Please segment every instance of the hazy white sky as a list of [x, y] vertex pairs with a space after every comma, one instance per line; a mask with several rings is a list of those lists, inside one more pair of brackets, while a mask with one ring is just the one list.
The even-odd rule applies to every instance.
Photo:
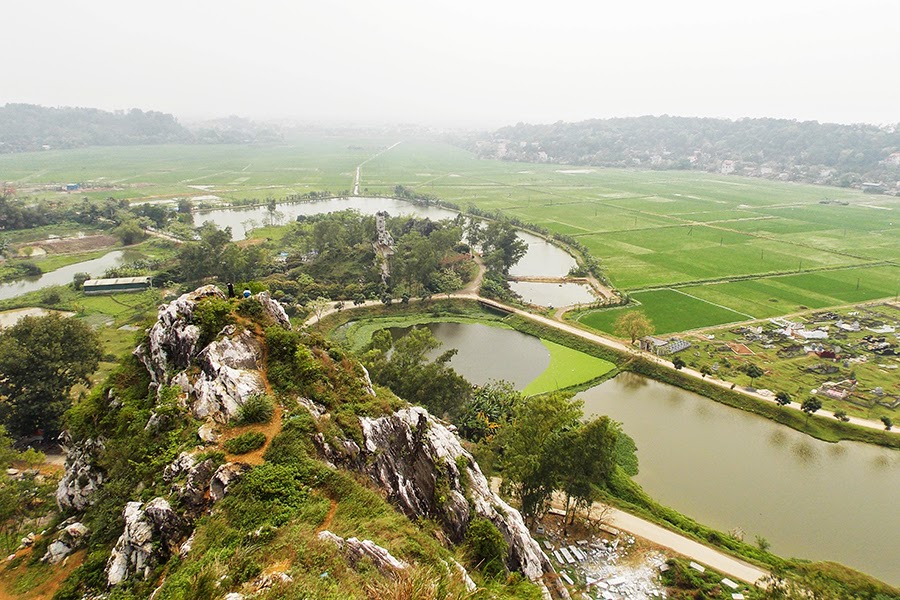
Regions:
[[841, 122], [898, 123], [900, 117], [900, 2], [894, 0], [728, 0], [533, 1], [482, 0], [278, 1], [192, 0], [140, 2], [117, 0], [30, 0], [2, 3], [0, 101], [117, 109], [135, 107], [171, 112], [185, 119], [235, 114], [257, 118], [290, 117], [308, 121], [397, 122], [475, 126], [658, 114], [725, 117], [766, 116]]

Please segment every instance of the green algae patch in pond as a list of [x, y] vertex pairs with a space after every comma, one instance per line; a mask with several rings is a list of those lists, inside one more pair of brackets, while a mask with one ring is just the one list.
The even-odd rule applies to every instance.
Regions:
[[525, 395], [537, 394], [574, 387], [599, 378], [613, 371], [616, 367], [613, 363], [555, 343], [547, 340], [541, 339], [542, 344], [549, 350], [551, 359], [548, 367], [522, 390]]

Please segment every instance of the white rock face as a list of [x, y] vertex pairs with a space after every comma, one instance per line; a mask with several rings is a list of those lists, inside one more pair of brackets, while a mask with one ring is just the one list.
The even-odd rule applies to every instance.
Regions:
[[364, 558], [368, 558], [382, 575], [392, 575], [399, 571], [407, 569], [409, 565], [403, 561], [394, 557], [384, 548], [369, 540], [361, 541], [354, 537], [345, 539], [338, 536], [327, 530], [323, 530], [317, 535], [318, 539], [332, 543], [344, 552], [351, 564], [355, 566], [358, 561]]
[[128, 502], [124, 510], [125, 527], [109, 558], [106, 571], [108, 584], [113, 587], [133, 576], [145, 578], [149, 575], [153, 567], [163, 562], [173, 550], [177, 550], [177, 543], [183, 534], [184, 522], [172, 509], [167, 500], [158, 496], [145, 505], [140, 502]]
[[[201, 374], [192, 384], [195, 397], [192, 407], [193, 415], [200, 419], [210, 418], [222, 425], [237, 416], [246, 399], [255, 394], [264, 393], [265, 387], [259, 372], [262, 365], [262, 351], [254, 336], [248, 331], [244, 330], [233, 337], [226, 337], [211, 343], [199, 354], [198, 359], [201, 369]], [[227, 335], [234, 332], [234, 327], [229, 327], [223, 332]]]
[[163, 305], [158, 309], [158, 320], [150, 330], [148, 342], [138, 347], [135, 351], [150, 373], [153, 382], [168, 384], [172, 373], [188, 367], [195, 353], [200, 334], [199, 327], [190, 323], [195, 307], [200, 300], [210, 297], [226, 298], [224, 294], [215, 286], [209, 285], [183, 295], [169, 304]]
[[[458, 438], [441, 422], [420, 407], [408, 407], [384, 418], [360, 418], [365, 442], [365, 470], [372, 479], [387, 491], [389, 500], [410, 517], [428, 517], [440, 522], [454, 543], [462, 541], [471, 519], [477, 516], [490, 520], [505, 537], [509, 548], [507, 566], [536, 581], [545, 573], [554, 572], [551, 563], [530, 534], [519, 512], [511, 507], [493, 492], [473, 457], [462, 448]], [[442, 491], [442, 498], [435, 497], [438, 486]]]
[[67, 526], [59, 533], [57, 537], [48, 547], [47, 551], [41, 560], [51, 564], [55, 564], [61, 561], [75, 549], [82, 545], [89, 531], [88, 528], [78, 521]]
[[104, 449], [104, 441], [89, 439], [69, 445], [67, 441], [63, 443], [66, 453], [66, 465], [65, 472], [58, 485], [56, 493], [56, 500], [59, 507], [62, 511], [73, 510], [81, 512], [93, 503], [94, 495], [103, 483], [105, 474], [94, 465], [96, 458]]
[[[197, 347], [201, 332], [197, 326], [190, 323], [198, 302], [209, 297], [226, 298], [215, 286], [204, 286], [160, 307], [156, 324], [150, 329], [148, 341], [137, 348], [135, 353], [147, 368], [153, 382], [159, 386], [170, 385], [178, 386], [184, 394], [183, 401], [197, 419], [205, 419], [213, 423], [223, 424], [235, 417], [248, 397], [265, 391], [263, 380], [259, 372], [262, 367], [262, 350], [253, 333], [230, 325], [219, 334], [220, 338], [212, 342], [205, 348]], [[266, 294], [259, 294], [254, 298], [261, 303], [265, 312], [279, 325], [289, 329], [290, 324], [280, 304]], [[206, 441], [216, 441], [215, 426], [208, 426], [201, 437]], [[189, 368], [195, 358], [200, 367], [199, 375]]]

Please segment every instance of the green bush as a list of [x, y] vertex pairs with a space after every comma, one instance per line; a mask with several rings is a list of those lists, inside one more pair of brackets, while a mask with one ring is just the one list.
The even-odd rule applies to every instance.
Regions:
[[213, 341], [220, 331], [226, 326], [234, 322], [231, 303], [227, 300], [216, 297], [209, 297], [201, 300], [195, 307], [192, 318], [193, 323], [199, 326], [201, 332], [199, 343], [201, 348]]
[[266, 436], [259, 432], [246, 432], [232, 439], [225, 441], [223, 445], [224, 449], [229, 453], [234, 454], [244, 454], [262, 447], [266, 441]]
[[290, 507], [299, 507], [308, 496], [308, 488], [301, 483], [298, 470], [286, 465], [266, 463], [255, 468], [244, 477], [241, 487], [242, 494], [250, 498], [267, 503], [272, 503]]
[[505, 572], [505, 561], [508, 550], [506, 540], [496, 526], [488, 520], [483, 518], [476, 518], [471, 521], [466, 536], [467, 547], [472, 564], [477, 565], [484, 574], [491, 577], [499, 576]]
[[274, 414], [274, 403], [270, 397], [264, 394], [253, 394], [244, 404], [241, 408], [238, 415], [238, 422], [242, 424], [266, 423], [270, 422]]

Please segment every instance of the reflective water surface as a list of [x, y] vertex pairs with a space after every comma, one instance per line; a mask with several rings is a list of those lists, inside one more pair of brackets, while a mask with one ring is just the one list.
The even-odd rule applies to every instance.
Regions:
[[750, 544], [760, 535], [770, 541], [774, 552], [781, 555], [840, 562], [895, 585], [900, 584], [900, 563], [897, 552], [900, 529], [900, 452], [866, 444], [846, 442], [835, 444], [822, 442], [758, 416], [725, 406], [699, 395], [630, 373], [626, 373], [580, 394], [587, 414], [606, 414], [623, 424], [624, 430], [636, 440], [641, 471], [636, 479], [651, 497], [695, 519], [725, 532], [740, 526]]

